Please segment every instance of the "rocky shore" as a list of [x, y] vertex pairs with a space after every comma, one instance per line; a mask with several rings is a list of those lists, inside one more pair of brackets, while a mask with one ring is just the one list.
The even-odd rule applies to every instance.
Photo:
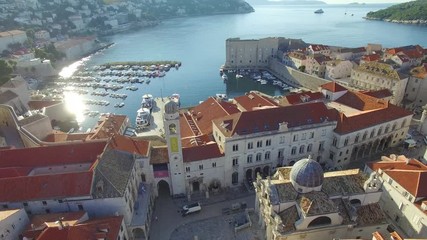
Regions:
[[400, 20], [388, 19], [384, 19], [369, 17], [364, 17], [364, 19], [369, 20], [373, 20], [389, 22], [394, 23], [406, 24], [423, 25], [427, 25], [427, 20], [419, 20], [421, 19], [415, 20]]

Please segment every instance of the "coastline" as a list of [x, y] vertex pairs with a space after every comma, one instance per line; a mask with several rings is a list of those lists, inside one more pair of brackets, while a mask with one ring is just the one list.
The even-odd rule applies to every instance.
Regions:
[[414, 20], [398, 20], [388, 19], [374, 18], [365, 16], [363, 19], [368, 20], [380, 21], [393, 23], [406, 24], [415, 25], [419, 25], [423, 26], [427, 25], [427, 20], [420, 20], [422, 19]]

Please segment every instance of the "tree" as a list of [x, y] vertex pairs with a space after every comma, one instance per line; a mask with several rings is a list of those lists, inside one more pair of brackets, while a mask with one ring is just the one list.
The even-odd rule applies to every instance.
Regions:
[[298, 66], [298, 70], [302, 72], [305, 72], [306, 66], [302, 65], [299, 67]]
[[0, 60], [0, 86], [4, 84], [6, 82], [10, 80], [11, 75], [13, 71], [13, 68], [4, 60]]

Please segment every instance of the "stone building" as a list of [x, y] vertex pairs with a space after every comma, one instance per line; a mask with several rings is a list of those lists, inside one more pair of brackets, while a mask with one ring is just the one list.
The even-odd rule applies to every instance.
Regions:
[[265, 238], [269, 240], [290, 239], [316, 239], [359, 238], [370, 239], [375, 231], [386, 233], [388, 224], [378, 202], [381, 195], [381, 182], [376, 174], [367, 175], [356, 169], [324, 173], [320, 164], [308, 157], [300, 160], [294, 166], [279, 168], [274, 176], [265, 180], [258, 178], [255, 184], [256, 194], [255, 210], [258, 214], [260, 223], [265, 231]]

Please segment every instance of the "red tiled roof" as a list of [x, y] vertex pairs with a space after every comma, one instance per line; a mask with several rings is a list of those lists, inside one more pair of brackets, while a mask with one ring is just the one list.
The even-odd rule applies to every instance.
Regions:
[[291, 58], [295, 58], [300, 60], [304, 60], [306, 59], [306, 55], [301, 51], [295, 51], [288, 53], [288, 56]]
[[42, 108], [51, 106], [55, 105], [59, 103], [61, 103], [61, 101], [43, 100], [32, 100], [28, 102], [28, 107], [29, 105], [30, 109], [35, 110], [42, 109]]
[[320, 65], [327, 62], [333, 60], [328, 56], [327, 56], [320, 54], [315, 54], [313, 57], [314, 60]]
[[423, 65], [416, 67], [412, 69], [411, 69], [410, 73], [415, 77], [422, 79], [423, 79], [427, 77], [427, 63], [424, 63]]
[[411, 50], [406, 50], [402, 51], [407, 57], [412, 59], [416, 58], [414, 59], [419, 59], [423, 58], [423, 52], [417, 49], [409, 49]]
[[145, 140], [140, 140], [120, 135], [114, 135], [109, 142], [109, 147], [131, 153], [136, 153], [142, 156], [148, 157], [148, 151], [150, 146], [150, 142]]
[[203, 145], [186, 148], [182, 149], [183, 154], [184, 162], [189, 162], [207, 159], [218, 158], [224, 156], [224, 155], [220, 150], [218, 146], [215, 142], [210, 142], [210, 143]]
[[101, 117], [90, 136], [89, 139], [105, 139], [117, 134], [120, 134], [120, 128], [125, 124], [128, 117], [125, 115], [121, 115], [109, 114], [111, 115]]
[[151, 147], [150, 160], [150, 164], [158, 164], [169, 163], [169, 158], [168, 151], [167, 147]]
[[94, 162], [97, 158], [97, 156], [101, 154], [106, 145], [106, 142], [85, 142], [83, 143], [76, 143], [60, 145], [39, 147], [18, 149], [0, 150], [0, 168], [21, 167], [38, 167], [68, 164], [86, 163]]
[[412, 113], [404, 109], [391, 104], [389, 104], [388, 107], [380, 109], [374, 110], [356, 115], [347, 117], [342, 113], [340, 113], [339, 117], [335, 131], [340, 134], [344, 134], [356, 131], [387, 122], [412, 115]]
[[390, 91], [389, 89], [381, 89], [383, 90], [371, 91], [360, 91], [364, 94], [373, 97], [381, 99], [383, 98], [392, 97], [393, 95]]
[[180, 114], [180, 120], [181, 134], [182, 138], [201, 135], [208, 134], [212, 134], [212, 120], [221, 117], [227, 116], [231, 114], [239, 112], [235, 104], [223, 101], [210, 97], [205, 101], [191, 109], [190, 111]]
[[[50, 223], [47, 224], [41, 223], [42, 225], [38, 224], [41, 221], [37, 221], [37, 225], [33, 221], [32, 217], [31, 224], [36, 226], [36, 230], [28, 229], [23, 233], [24, 237], [32, 238], [36, 240], [49, 240], [56, 239], [60, 240], [95, 239], [117, 239], [119, 235], [121, 225], [123, 220], [123, 216], [116, 216], [93, 219], [81, 222], [82, 212], [78, 212], [78, 215], [71, 213], [36, 215], [36, 217], [46, 218]], [[55, 216], [57, 221], [61, 217], [63, 217], [64, 228], [60, 229], [57, 224], [50, 224]], [[75, 216], [75, 219], [70, 218]]]
[[93, 173], [89, 171], [87, 172], [65, 173], [61, 174], [41, 175], [20, 177], [4, 178], [0, 179], [0, 202], [17, 202], [37, 200], [56, 199], [77, 197], [86, 196], [90, 196]]
[[289, 127], [294, 127], [324, 122], [332, 117], [330, 112], [326, 107], [322, 101], [302, 104], [294, 105], [275, 108], [263, 109], [253, 111], [237, 113], [232, 115], [214, 120], [214, 124], [227, 136], [231, 136], [235, 134], [243, 135], [258, 132], [278, 130], [280, 124], [287, 123]]
[[181, 140], [182, 147], [191, 147], [199, 145], [203, 145], [209, 142], [213, 141], [213, 139], [212, 135], [210, 135], [204, 134], [206, 135], [201, 135], [194, 137], [195, 136], [191, 137], [183, 138]]
[[329, 47], [325, 45], [315, 44], [308, 46], [311, 47], [313, 51], [317, 51], [315, 52], [325, 50], [329, 50]]
[[379, 61], [381, 58], [379, 54], [372, 54], [368, 55], [364, 55], [362, 58], [362, 60], [367, 61], [367, 62], [370, 61]]
[[330, 82], [329, 82], [325, 84], [321, 85], [321, 88], [335, 93], [336, 92], [347, 91], [347, 89], [334, 81]]
[[80, 140], [83, 141], [88, 138], [89, 135], [90, 137], [90, 133], [66, 133], [54, 130], [53, 133], [47, 135], [43, 140], [43, 141], [48, 142], [59, 142], [76, 141]]
[[424, 186], [427, 186], [427, 166], [415, 159], [410, 159], [407, 164], [406, 161], [399, 158], [395, 161], [383, 161], [367, 163], [367, 166], [371, 169], [375, 171], [379, 169], [383, 171], [388, 175], [400, 185], [417, 198], [420, 197], [427, 197], [427, 188]]
[[411, 60], [406, 55], [402, 53], [399, 53], [394, 56], [397, 56], [403, 63], [408, 62]]
[[388, 101], [379, 99], [360, 92], [353, 92], [349, 91], [339, 98], [335, 100], [335, 102], [363, 111], [386, 108], [389, 104]]
[[320, 92], [303, 92], [301, 93], [292, 94], [285, 96], [285, 97], [289, 104], [293, 104], [291, 105], [297, 104], [319, 100], [320, 100], [324, 99], [324, 95]]
[[242, 111], [250, 111], [258, 107], [264, 107], [268, 106], [270, 107], [274, 107], [278, 106], [278, 104], [269, 98], [264, 96], [263, 96], [257, 92], [249, 92], [242, 96], [237, 97], [234, 99], [236, 103]]

